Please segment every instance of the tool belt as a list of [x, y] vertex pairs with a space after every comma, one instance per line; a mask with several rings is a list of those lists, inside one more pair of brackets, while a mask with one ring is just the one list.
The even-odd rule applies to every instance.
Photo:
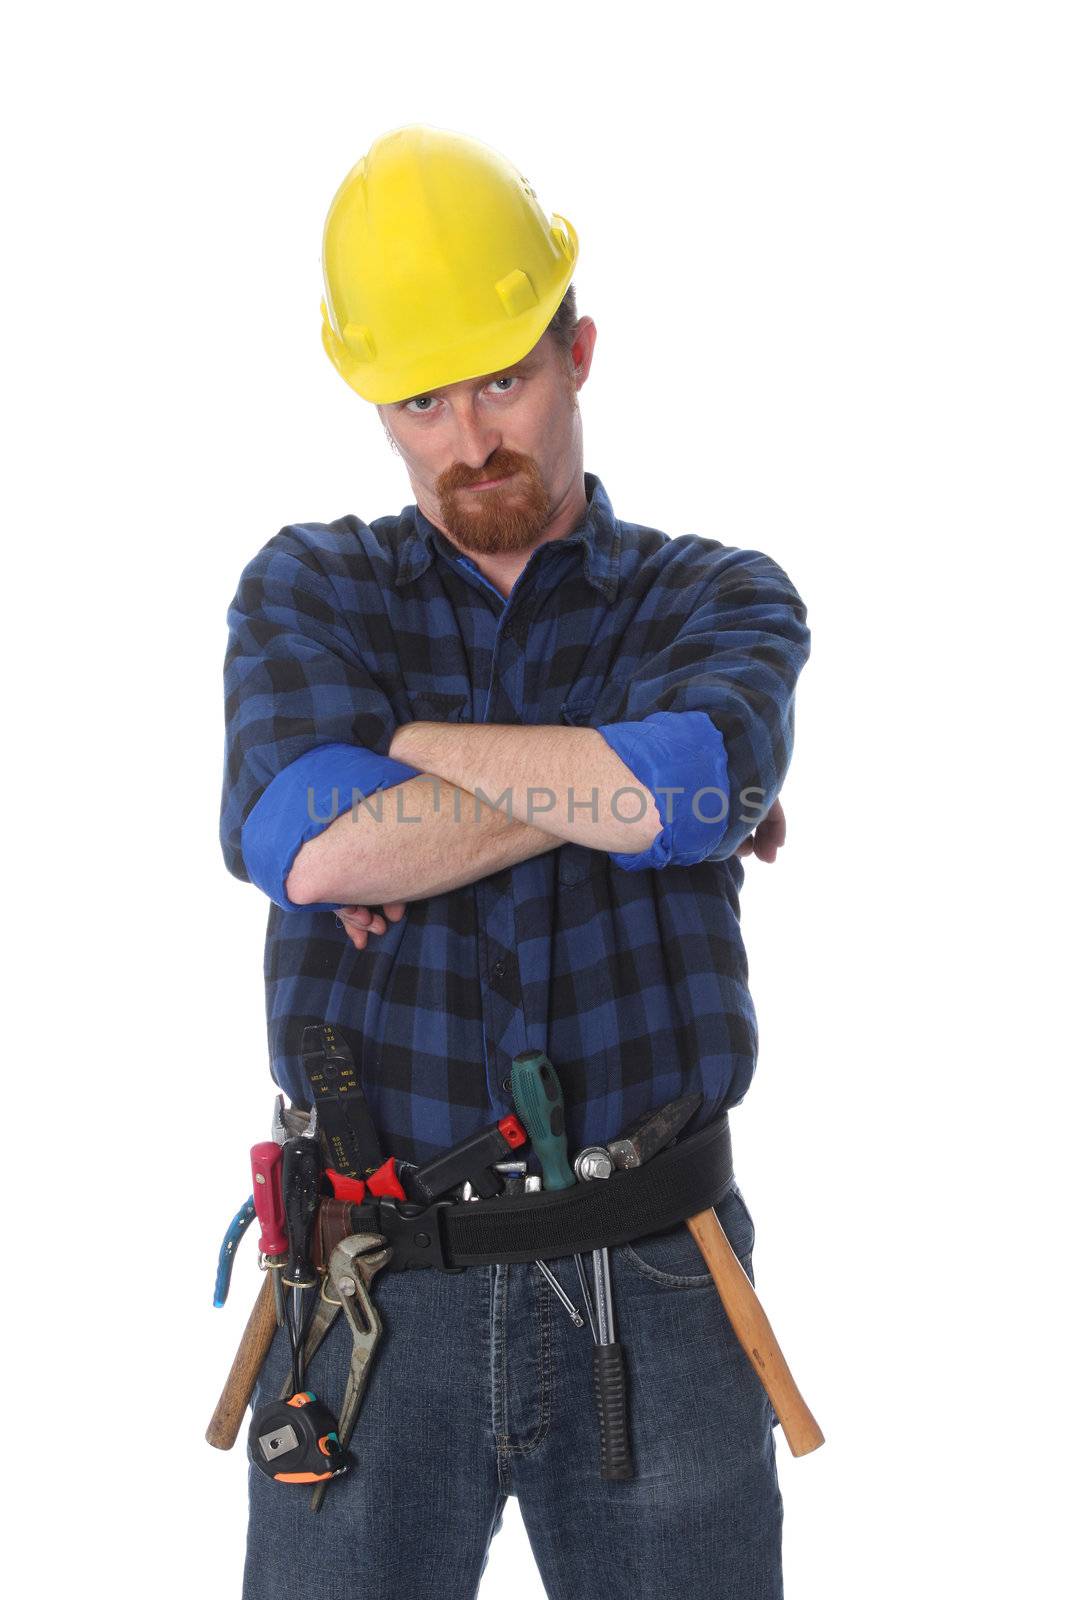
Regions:
[[734, 1180], [728, 1113], [724, 1111], [709, 1126], [661, 1151], [645, 1165], [614, 1173], [610, 1182], [582, 1183], [565, 1189], [496, 1197], [463, 1203], [444, 1199], [425, 1206], [384, 1198], [345, 1207], [344, 1226], [348, 1233], [380, 1233], [392, 1248], [392, 1268], [429, 1267], [452, 1272], [470, 1266], [547, 1260], [620, 1244], [673, 1227], [722, 1201]]
[[[634, 1472], [628, 1436], [624, 1351], [614, 1328], [608, 1249], [688, 1223], [725, 1305], [728, 1316], [783, 1425], [795, 1455], [822, 1444], [822, 1434], [795, 1387], [770, 1327], [714, 1213], [734, 1183], [728, 1112], [724, 1111], [695, 1135], [681, 1133], [702, 1099], [690, 1094], [647, 1114], [605, 1147], [589, 1146], [573, 1162], [578, 1183], [517, 1190], [524, 1163], [492, 1159], [515, 1146], [529, 1123], [540, 1136], [541, 1179], [559, 1178], [553, 1164], [562, 1140], [562, 1099], [547, 1059], [533, 1051], [515, 1061], [545, 1082], [544, 1105], [525, 1106], [526, 1124], [505, 1117], [419, 1169], [397, 1161], [365, 1165], [366, 1180], [325, 1168], [333, 1193], [321, 1193], [322, 1159], [315, 1114], [277, 1102], [274, 1140], [252, 1148], [253, 1176], [269, 1202], [261, 1211], [251, 1198], [234, 1219], [223, 1245], [215, 1304], [223, 1304], [233, 1251], [253, 1215], [261, 1219], [261, 1263], [273, 1269], [255, 1307], [207, 1434], [210, 1443], [229, 1449], [278, 1326], [288, 1327], [293, 1369], [280, 1398], [257, 1406], [249, 1430], [249, 1460], [274, 1481], [314, 1484], [310, 1508], [317, 1511], [328, 1483], [352, 1465], [346, 1450], [383, 1324], [369, 1292], [373, 1276], [385, 1266], [458, 1272], [477, 1265], [537, 1263], [579, 1329], [584, 1320], [544, 1262], [573, 1255], [593, 1337], [593, 1380], [600, 1435], [601, 1477], [629, 1479]], [[343, 1405], [338, 1418], [303, 1385], [305, 1368], [340, 1311], [350, 1325], [352, 1352]], [[585, 1253], [593, 1253], [595, 1304], [580, 1260]], [[281, 1176], [285, 1233], [281, 1233], [275, 1189]], [[316, 1294], [309, 1327], [306, 1317], [307, 1291]], [[456, 1197], [456, 1178], [466, 1171], [462, 1197]], [[496, 1187], [498, 1173], [508, 1175], [503, 1194]], [[395, 1171], [400, 1164], [411, 1167], [403, 1182]], [[421, 1191], [420, 1202], [403, 1197]]]

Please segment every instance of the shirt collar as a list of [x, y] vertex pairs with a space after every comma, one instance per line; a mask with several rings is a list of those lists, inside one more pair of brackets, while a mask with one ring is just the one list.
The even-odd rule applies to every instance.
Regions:
[[[601, 592], [609, 602], [613, 602], [618, 591], [620, 538], [618, 526], [611, 504], [600, 478], [586, 471], [584, 478], [587, 506], [585, 516], [566, 538], [550, 541], [551, 545], [568, 549], [579, 547], [582, 553], [584, 575], [587, 581]], [[416, 505], [409, 505], [399, 514], [397, 535], [398, 543], [395, 581], [398, 587], [420, 575], [432, 560], [435, 537], [440, 538], [439, 532]]]

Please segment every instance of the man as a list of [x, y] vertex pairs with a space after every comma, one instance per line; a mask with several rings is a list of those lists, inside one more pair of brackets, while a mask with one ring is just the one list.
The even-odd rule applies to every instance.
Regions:
[[[287, 526], [246, 567], [230, 610], [222, 839], [227, 868], [270, 896], [265, 965], [272, 1076], [299, 1108], [312, 1102], [299, 1051], [307, 1023], [330, 1022], [351, 1048], [384, 1150], [414, 1169], [512, 1111], [512, 1063], [522, 1051], [543, 1050], [559, 1074], [568, 1154], [612, 1140], [638, 1116], [696, 1089], [705, 1098], [686, 1138], [741, 1101], [755, 1069], [757, 1034], [737, 913], [745, 852], [772, 860], [785, 831], [778, 795], [792, 752], [795, 683], [810, 650], [805, 608], [784, 571], [765, 555], [619, 521], [599, 478], [584, 470], [579, 395], [591, 371], [597, 329], [574, 305], [575, 232], [501, 156], [470, 139], [415, 125], [379, 139], [338, 190], [324, 232], [324, 344], [336, 368], [377, 413], [408, 473], [415, 502], [396, 516]], [[728, 1600], [781, 1594], [781, 1512], [769, 1400], [730, 1327], [701, 1254], [682, 1221], [610, 1251], [616, 1329], [627, 1358], [634, 1477], [619, 1482], [599, 1476], [589, 1343], [533, 1262], [379, 1273], [374, 1290], [386, 1330], [352, 1441], [358, 1465], [334, 1482], [314, 1518], [302, 1492], [252, 1471], [245, 1600], [297, 1591], [453, 1600], [474, 1596], [508, 1493], [516, 1494], [548, 1596], [651, 1593], [663, 1584]], [[339, 1404], [351, 1347], [336, 1324], [311, 1363], [314, 1389]], [[715, 1210], [750, 1278], [754, 1225], [734, 1181]], [[279, 1395], [290, 1353], [279, 1335], [263, 1369], [258, 1397]], [[568, 1256], [550, 1263], [569, 1298], [581, 1303], [578, 1272]]]

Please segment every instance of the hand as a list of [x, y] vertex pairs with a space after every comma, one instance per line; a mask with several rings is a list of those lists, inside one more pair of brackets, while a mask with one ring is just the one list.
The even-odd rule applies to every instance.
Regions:
[[756, 827], [755, 832], [742, 841], [734, 853], [736, 857], [744, 857], [754, 851], [758, 859], [770, 863], [775, 860], [778, 848], [784, 843], [786, 835], [786, 821], [784, 811], [779, 800], [775, 800], [769, 811]]
[[406, 903], [392, 902], [383, 905], [379, 908], [355, 905], [340, 908], [335, 915], [359, 951], [365, 949], [371, 934], [380, 935], [386, 931], [387, 925], [386, 918], [393, 923], [398, 922], [406, 910]]

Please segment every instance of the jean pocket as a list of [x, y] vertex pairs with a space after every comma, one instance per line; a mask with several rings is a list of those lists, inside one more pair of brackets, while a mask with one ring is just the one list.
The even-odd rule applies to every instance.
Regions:
[[[689, 1288], [709, 1285], [713, 1281], [697, 1243], [684, 1222], [667, 1230], [640, 1238], [619, 1248], [618, 1253], [623, 1264], [650, 1280], [667, 1288]], [[743, 1267], [749, 1267], [755, 1240], [754, 1222], [739, 1187], [734, 1182], [715, 1209], [726, 1237]]]

